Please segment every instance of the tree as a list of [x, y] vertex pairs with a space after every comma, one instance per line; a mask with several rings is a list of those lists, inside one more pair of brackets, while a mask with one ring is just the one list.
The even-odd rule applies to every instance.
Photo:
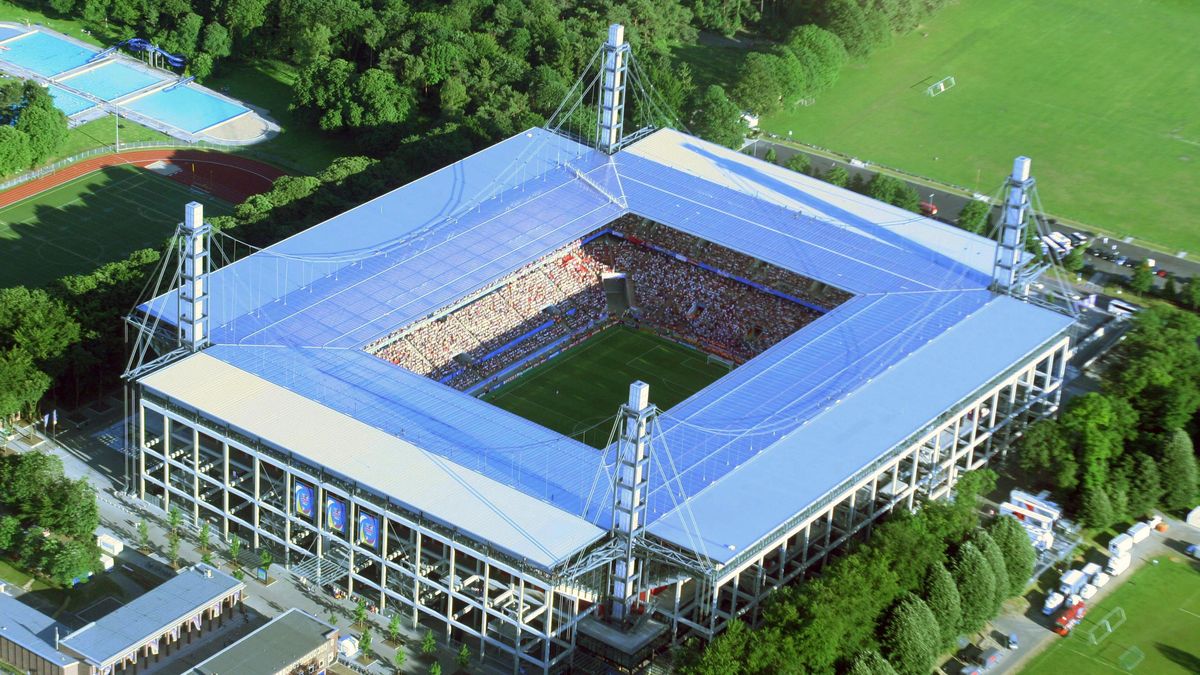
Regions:
[[232, 38], [227, 28], [217, 21], [212, 21], [205, 26], [202, 32], [200, 40], [200, 47], [201, 51], [208, 54], [215, 60], [232, 55]]
[[442, 668], [439, 662], [434, 661], [429, 668], [429, 675], [442, 675]]
[[[0, 351], [0, 417], [10, 417], [20, 413], [31, 414], [44, 393], [50, 388], [50, 377], [39, 369], [27, 352], [14, 347], [14, 350]], [[0, 127], [1, 132], [8, 127]]]
[[211, 525], [207, 520], [203, 522], [198, 534], [198, 542], [199, 546], [203, 551], [207, 552], [209, 548], [210, 543]]
[[962, 617], [959, 593], [952, 576], [943, 564], [939, 563], [929, 568], [923, 588], [923, 598], [937, 620], [939, 628], [939, 647], [943, 650], [953, 647], [959, 634]]
[[373, 637], [370, 626], [367, 626], [360, 635], [359, 642], [359, 647], [364, 654], [370, 654]]
[[1078, 273], [1082, 271], [1085, 265], [1082, 246], [1073, 247], [1062, 260], [1062, 266], [1068, 271], [1074, 273]]
[[437, 642], [432, 630], [427, 630], [427, 631], [423, 638], [422, 643], [421, 650], [424, 655], [433, 655], [437, 650]]
[[725, 632], [715, 638], [707, 647], [700, 651], [692, 652], [695, 656], [694, 662], [686, 664], [679, 670], [686, 675], [735, 675], [742, 672], [750, 642], [753, 636], [750, 630], [739, 619], [730, 622]]
[[736, 82], [731, 93], [736, 101], [745, 109], [763, 115], [769, 114], [779, 110], [782, 105], [783, 85], [779, 78], [783, 66], [780, 62], [780, 57], [772, 53], [760, 52], [751, 52], [746, 57], [739, 68]]
[[195, 55], [190, 61], [188, 67], [188, 72], [199, 81], [203, 82], [212, 74], [215, 65], [213, 57], [208, 53], [202, 52]]
[[1079, 500], [1079, 514], [1080, 520], [1086, 527], [1098, 529], [1105, 528], [1115, 522], [1115, 517], [1110, 499], [1104, 486], [1097, 481], [1088, 481], [1083, 484]]
[[271, 551], [268, 549], [264, 548], [260, 550], [259, 557], [259, 566], [264, 570], [269, 568], [274, 560]]
[[1143, 294], [1148, 293], [1153, 286], [1154, 274], [1148, 263], [1143, 262], [1136, 267], [1129, 283], [1129, 287], [1136, 292]]
[[463, 644], [458, 652], [456, 656], [456, 662], [461, 669], [466, 669], [471, 665], [472, 655], [469, 647], [465, 644]]
[[168, 558], [169, 562], [173, 567], [176, 566], [179, 558], [180, 540], [180, 534], [176, 531], [173, 530], [168, 533]]
[[144, 551], [149, 550], [149, 539], [150, 537], [148, 525], [144, 520], [138, 521], [137, 529], [139, 540], [139, 548]]
[[221, 21], [227, 26], [240, 38], [244, 38], [252, 31], [266, 23], [268, 0], [221, 0], [217, 4]]
[[29, 163], [34, 165], [42, 163], [51, 157], [65, 142], [68, 131], [67, 119], [63, 112], [53, 106], [53, 102], [48, 94], [42, 93], [21, 111], [16, 126], [17, 130], [22, 132], [28, 137]]
[[970, 198], [961, 210], [956, 221], [957, 226], [972, 233], [986, 235], [988, 228], [990, 215], [993, 207], [987, 202]]
[[995, 581], [993, 588], [993, 604], [989, 619], [999, 613], [1004, 601], [1009, 597], [1009, 590], [1010, 582], [1006, 565], [1002, 551], [986, 530], [980, 529], [973, 532], [972, 541], [984, 555], [993, 573]]
[[1135, 452], [1128, 459], [1130, 465], [1127, 472], [1133, 479], [1129, 481], [1129, 486], [1127, 496], [1127, 505], [1128, 515], [1136, 519], [1150, 514], [1154, 508], [1158, 506], [1164, 494], [1162, 473], [1153, 457], [1144, 452]]
[[839, 37], [849, 55], [859, 58], [869, 55], [875, 45], [875, 38], [869, 17], [856, 0], [831, 0], [826, 7], [825, 13], [827, 17], [825, 28]]
[[1018, 445], [1018, 463], [1023, 470], [1047, 480], [1055, 487], [1071, 490], [1077, 485], [1078, 464], [1072, 450], [1055, 420], [1045, 419], [1028, 426]]
[[981, 629], [993, 615], [996, 577], [983, 553], [972, 542], [965, 542], [960, 547], [952, 570], [961, 600], [962, 616], [961, 632], [973, 633]]
[[1162, 450], [1161, 469], [1163, 493], [1162, 503], [1165, 508], [1176, 510], [1188, 509], [1195, 505], [1197, 490], [1197, 472], [1196, 459], [1192, 441], [1182, 429], [1174, 429]]
[[354, 609], [354, 618], [355, 624], [360, 626], [365, 624], [367, 617], [367, 609], [366, 600], [362, 598], [359, 598]]
[[232, 564], [238, 567], [240, 567], [239, 559], [241, 547], [241, 541], [236, 535], [231, 538], [229, 549], [229, 557]]
[[405, 652], [402, 648], [397, 648], [393, 657], [393, 664], [397, 673], [402, 672], [405, 663], [407, 659], [407, 656]]
[[1006, 595], [1011, 596], [1020, 595], [1024, 590], [1033, 572], [1037, 557], [1028, 535], [1016, 518], [1008, 516], [1002, 516], [993, 521], [989, 526], [988, 531], [1003, 556], [1007, 575], [1007, 584]]
[[810, 169], [810, 162], [808, 156], [802, 152], [796, 152], [783, 163], [785, 167], [797, 173], [808, 173]]
[[0, 176], [14, 174], [30, 167], [32, 160], [32, 154], [29, 145], [29, 138], [25, 133], [12, 126], [0, 125]]
[[71, 311], [63, 301], [53, 297], [43, 289], [27, 289], [21, 285], [0, 290], [0, 346], [19, 347], [43, 365], [53, 361], [65, 353], [68, 347], [79, 340], [81, 330]]
[[839, 164], [835, 164], [827, 171], [822, 176], [822, 180], [833, 185], [840, 187], [847, 187], [850, 181], [850, 177], [848, 172], [844, 167]]
[[776, 164], [778, 159], [776, 150], [774, 146], [770, 146], [767, 150], [763, 157], [764, 161], [774, 164]]
[[1200, 275], [1191, 277], [1183, 289], [1181, 295], [1181, 302], [1187, 307], [1194, 310], [1200, 309]]
[[909, 593], [893, 607], [883, 627], [881, 647], [889, 663], [902, 675], [927, 675], [932, 669], [934, 658], [939, 653], [940, 630], [934, 615], [924, 601]]
[[81, 540], [88, 540], [95, 536], [95, 531], [99, 525], [99, 517], [95, 491], [86, 479], [73, 480], [63, 477], [58, 479], [48, 492], [52, 497], [53, 506], [37, 518], [39, 523], [61, 534]]
[[789, 36], [785, 44], [796, 56], [806, 71], [808, 88], [807, 95], [811, 96], [828, 89], [836, 82], [841, 69], [846, 63], [848, 56], [842, 40], [834, 33], [810, 24], [795, 29]]
[[401, 627], [401, 623], [399, 615], [393, 614], [390, 619], [387, 628], [387, 635], [389, 640], [394, 643], [398, 643]]
[[756, 4], [750, 0], [693, 0], [691, 5], [697, 24], [703, 28], [714, 31], [726, 36], [732, 36], [742, 29], [745, 23], [757, 21], [759, 17]]
[[71, 584], [74, 579], [83, 579], [99, 568], [99, 549], [90, 541], [81, 541], [74, 539], [55, 540], [51, 538], [44, 538], [49, 541], [56, 541], [56, 545], [48, 547], [42, 567], [53, 580], [62, 585]]
[[10, 515], [5, 515], [0, 518], [0, 550], [9, 550], [13, 548], [16, 541], [17, 534], [20, 530], [20, 520], [14, 516]]
[[180, 529], [182, 522], [182, 513], [176, 506], [172, 505], [168, 514], [168, 525], [169, 531], [174, 532], [178, 531]]
[[697, 135], [706, 140], [735, 149], [742, 145], [746, 129], [741, 112], [737, 105], [730, 100], [723, 89], [717, 85], [709, 85], [693, 103], [691, 107], [693, 111], [688, 122], [689, 128]]
[[849, 675], [898, 675], [896, 670], [878, 651], [872, 650], [867, 650], [858, 655], [849, 671]]

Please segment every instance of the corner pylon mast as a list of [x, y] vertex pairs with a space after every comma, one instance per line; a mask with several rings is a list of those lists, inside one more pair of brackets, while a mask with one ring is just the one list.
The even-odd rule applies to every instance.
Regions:
[[625, 101], [625, 88], [630, 47], [624, 40], [624, 27], [620, 24], [612, 24], [609, 28], [608, 39], [602, 48], [603, 55], [602, 72], [602, 87], [599, 103], [596, 148], [608, 154], [615, 154], [622, 145]]
[[648, 492], [650, 435], [650, 423], [658, 410], [649, 403], [649, 385], [638, 380], [630, 385], [628, 402], [620, 408], [620, 435], [618, 441], [614, 482], [613, 531], [614, 537], [623, 550], [621, 556], [613, 562], [610, 592], [610, 617], [624, 625], [630, 622], [641, 591], [642, 576], [637, 557], [637, 546], [644, 533]]
[[1006, 182], [1007, 191], [1000, 228], [996, 262], [993, 271], [993, 285], [997, 291], [1017, 296], [1026, 296], [1029, 281], [1023, 273], [1025, 266], [1024, 246], [1030, 213], [1030, 194], [1036, 184], [1031, 175], [1031, 160], [1021, 155], [1014, 160], [1012, 172]]
[[211, 226], [203, 220], [203, 206], [196, 201], [185, 205], [185, 221], [180, 226], [178, 241], [179, 251], [179, 275], [181, 282], [178, 294], [178, 326], [180, 346], [194, 353], [204, 348], [209, 342], [209, 322], [207, 276], [209, 263]]

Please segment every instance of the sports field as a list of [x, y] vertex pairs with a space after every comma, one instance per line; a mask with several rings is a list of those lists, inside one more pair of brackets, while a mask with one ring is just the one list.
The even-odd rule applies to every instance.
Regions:
[[[1055, 638], [1051, 646], [1028, 663], [1022, 672], [1026, 675], [1059, 675], [1063, 673], [1121, 673], [1128, 672], [1164, 675], [1200, 672], [1200, 567], [1177, 554], [1160, 557], [1157, 565], [1147, 564], [1095, 607], [1090, 608], [1084, 621], [1066, 638]], [[1123, 608], [1126, 620], [1105, 637], [1103, 631], [1092, 630], [1099, 644], [1092, 644], [1087, 633], [1117, 607]], [[1145, 656], [1130, 672], [1121, 667], [1123, 658], [1130, 664], [1137, 659], [1137, 649]]]
[[[794, 108], [761, 121], [765, 130], [802, 141], [992, 194], [1010, 170], [1013, 156], [1030, 155], [1047, 211], [1177, 250], [1200, 254], [1200, 232], [1194, 227], [1200, 208], [1200, 68], [1200, 3], [1182, 0], [966, 0], [948, 5], [925, 24], [862, 62], [845, 67], [834, 89], [819, 96], [814, 106]], [[934, 98], [925, 95], [926, 86], [946, 76], [956, 77], [957, 86]]]
[[728, 373], [728, 367], [708, 360], [705, 354], [645, 332], [614, 326], [483, 398], [491, 403], [561, 433], [572, 436], [594, 447], [604, 447], [611, 431], [611, 422], [620, 405], [627, 401], [629, 384], [637, 379], [650, 384], [650, 401], [665, 411]]
[[139, 248], [160, 248], [184, 216], [182, 206], [191, 200], [205, 203], [206, 215], [231, 214], [230, 205], [209, 195], [197, 192], [179, 182], [133, 166], [122, 165], [102, 169], [0, 209], [0, 288], [21, 284], [32, 286], [43, 285], [66, 275], [91, 272], [104, 263], [120, 259]]

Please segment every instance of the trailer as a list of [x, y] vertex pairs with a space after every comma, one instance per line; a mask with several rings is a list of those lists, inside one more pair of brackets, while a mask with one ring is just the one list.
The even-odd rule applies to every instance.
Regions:
[[1055, 591], [1048, 594], [1043, 606], [1042, 611], [1043, 615], [1050, 616], [1062, 606], [1065, 601], [1065, 596]]
[[1108, 549], [1110, 553], [1114, 557], [1129, 553], [1133, 547], [1134, 541], [1132, 537], [1128, 534], [1121, 534], [1113, 538], [1108, 545]]
[[1132, 559], [1129, 553], [1111, 557], [1107, 565], [1105, 571], [1111, 577], [1119, 576], [1129, 568]]
[[1145, 540], [1149, 537], [1151, 530], [1151, 526], [1144, 522], [1138, 522], [1133, 525], [1127, 530], [1126, 534], [1130, 536], [1135, 545]]
[[1082, 570], [1070, 570], [1064, 574], [1060, 580], [1058, 591], [1066, 596], [1078, 594], [1088, 580], [1088, 576]]

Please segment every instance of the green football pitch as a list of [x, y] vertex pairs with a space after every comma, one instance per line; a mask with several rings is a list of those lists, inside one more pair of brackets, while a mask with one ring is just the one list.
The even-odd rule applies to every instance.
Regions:
[[[1200, 253], [1200, 234], [1194, 226], [1200, 209], [1200, 33], [1200, 3], [1189, 0], [968, 0], [946, 6], [922, 26], [862, 62], [845, 67], [835, 88], [819, 96], [812, 107], [799, 107], [762, 120], [766, 131], [870, 160], [994, 195], [1018, 154], [1031, 157], [1045, 210], [1121, 235], [1131, 235], [1168, 248]], [[927, 86], [950, 75], [957, 85], [936, 97], [925, 95]]]
[[709, 360], [705, 354], [646, 332], [623, 327], [612, 327], [483, 397], [490, 403], [554, 430], [596, 447], [603, 447], [611, 432], [612, 420], [621, 404], [627, 401], [629, 384], [638, 379], [650, 385], [650, 400], [661, 409], [667, 410], [729, 372], [728, 366]]
[[[1200, 672], [1200, 567], [1176, 554], [1158, 557], [1158, 565], [1147, 563], [1098, 605], [1089, 608], [1087, 616], [1066, 638], [1054, 637], [1051, 646], [1031, 660], [1021, 672], [1025, 675], [1058, 675], [1064, 673], [1121, 673], [1128, 672], [1165, 675]], [[1108, 634], [1095, 628], [1116, 608], [1124, 609], [1125, 621]], [[1131, 670], [1124, 669], [1138, 660], [1139, 652], [1144, 656]], [[1098, 645], [1089, 640], [1089, 630], [1097, 639]]]
[[0, 210], [0, 288], [16, 285], [40, 286], [70, 274], [88, 273], [105, 263], [120, 259], [140, 248], [160, 248], [183, 217], [183, 204], [198, 200], [205, 204], [207, 216], [232, 213], [229, 205], [209, 195], [195, 192], [189, 187], [146, 170], [130, 166], [114, 166], [91, 173]]

